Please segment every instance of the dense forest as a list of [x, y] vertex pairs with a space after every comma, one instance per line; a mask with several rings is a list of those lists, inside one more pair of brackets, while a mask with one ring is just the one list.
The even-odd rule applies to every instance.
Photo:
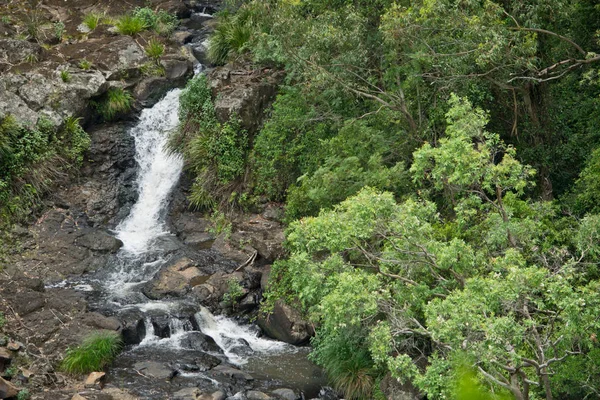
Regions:
[[288, 257], [275, 263], [265, 309], [281, 298], [300, 309], [316, 328], [312, 358], [327, 371], [331, 381], [350, 399], [380, 399], [379, 382], [389, 375], [427, 395], [427, 399], [579, 399], [600, 397], [599, 296], [600, 217], [598, 213], [600, 160], [600, 7], [591, 0], [564, 1], [456, 0], [283, 0], [273, 1], [230, 1], [218, 17], [218, 27], [210, 40], [209, 57], [214, 64], [237, 63], [257, 69], [285, 71], [285, 78], [264, 125], [257, 133], [243, 131], [235, 115], [227, 124], [217, 123], [206, 78], [196, 77], [182, 97], [183, 129], [171, 139], [172, 148], [183, 150], [195, 180], [191, 199], [197, 207], [224, 212], [266, 201], [285, 202]]

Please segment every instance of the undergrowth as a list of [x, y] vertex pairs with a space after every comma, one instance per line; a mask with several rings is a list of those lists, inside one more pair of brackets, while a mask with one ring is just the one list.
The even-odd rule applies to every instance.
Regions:
[[123, 345], [121, 336], [115, 332], [103, 331], [99, 331], [85, 338], [80, 346], [68, 349], [65, 357], [60, 366], [61, 370], [70, 374], [82, 374], [99, 371], [112, 362], [122, 349]]

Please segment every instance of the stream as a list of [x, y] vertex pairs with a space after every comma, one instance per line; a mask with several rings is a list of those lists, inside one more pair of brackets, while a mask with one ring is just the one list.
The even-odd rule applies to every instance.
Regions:
[[168, 135], [178, 124], [180, 89], [174, 89], [152, 107], [142, 111], [137, 124], [128, 131], [134, 139], [138, 169], [137, 181], [138, 199], [130, 213], [115, 229], [114, 233], [123, 243], [123, 247], [110, 261], [107, 266], [78, 284], [79, 289], [87, 291], [91, 309], [124, 321], [125, 350], [117, 359], [109, 373], [108, 382], [145, 399], [195, 398], [182, 396], [196, 388], [203, 393], [221, 392], [222, 396], [244, 399], [248, 390], [272, 391], [281, 388], [293, 389], [300, 398], [317, 397], [320, 389], [326, 383], [321, 371], [307, 359], [308, 349], [260, 337], [260, 329], [223, 316], [215, 316], [207, 309], [190, 298], [177, 298], [165, 300], [151, 300], [142, 293], [143, 285], [153, 278], [159, 270], [183, 255], [203, 260], [204, 268], [211, 274], [223, 268], [231, 270], [235, 264], [211, 250], [200, 251], [188, 249], [168, 229], [166, 219], [170, 198], [183, 170], [183, 160], [179, 155], [170, 153], [165, 149]]

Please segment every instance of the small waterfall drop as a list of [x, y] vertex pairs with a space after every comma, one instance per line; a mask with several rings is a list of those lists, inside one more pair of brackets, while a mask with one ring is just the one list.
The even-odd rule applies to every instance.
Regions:
[[164, 225], [164, 213], [170, 193], [178, 181], [183, 168], [183, 160], [181, 156], [168, 152], [166, 147], [169, 133], [178, 127], [179, 119], [179, 101], [180, 89], [176, 89], [169, 92], [164, 98], [151, 108], [143, 110], [138, 123], [130, 132], [135, 141], [136, 155], [136, 160], [139, 166], [139, 174], [137, 180], [139, 198], [128, 217], [117, 226], [116, 231], [117, 237], [123, 241], [123, 250], [134, 255], [138, 255], [149, 250], [154, 240], [160, 236], [168, 233]]

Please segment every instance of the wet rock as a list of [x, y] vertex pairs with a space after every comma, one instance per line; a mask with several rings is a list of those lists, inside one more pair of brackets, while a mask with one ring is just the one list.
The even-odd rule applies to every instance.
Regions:
[[138, 316], [134, 315], [130, 315], [123, 319], [121, 323], [123, 327], [122, 331], [122, 335], [124, 344], [129, 345], [134, 345], [138, 344], [145, 338], [146, 334], [146, 328], [144, 320]]
[[96, 388], [101, 389], [104, 384], [104, 382], [106, 378], [106, 373], [104, 372], [93, 372], [88, 375], [88, 376], [85, 381], [84, 386], [87, 388]]
[[0, 377], [0, 399], [12, 398], [13, 397], [17, 396], [17, 395], [19, 391], [12, 383]]
[[78, 239], [76, 243], [79, 245], [89, 249], [95, 251], [102, 253], [115, 253], [123, 246], [123, 242], [115, 237], [104, 232], [98, 231], [92, 231]]
[[188, 349], [199, 350], [207, 352], [222, 352], [222, 351], [213, 338], [200, 332], [189, 332], [181, 341], [181, 346]]
[[233, 367], [228, 366], [224, 365], [220, 365], [211, 370], [217, 374], [226, 376], [231, 378], [237, 381], [245, 382], [249, 382], [255, 379], [248, 373]]
[[216, 357], [206, 353], [204, 353], [195, 358], [195, 364], [198, 368], [198, 371], [203, 372], [207, 371], [221, 364], [221, 360]]
[[135, 370], [139, 371], [143, 375], [163, 380], [172, 378], [174, 374], [174, 370], [163, 363], [152, 361], [146, 361], [142, 362], [139, 362], [134, 365]]
[[165, 70], [165, 76], [167, 79], [175, 84], [182, 84], [186, 82], [193, 72], [193, 66], [191, 62], [187, 60], [169, 59], [164, 60], [160, 61]]
[[253, 292], [255, 293], [250, 293], [246, 296], [237, 304], [237, 308], [241, 311], [249, 311], [254, 309], [258, 306], [260, 302], [260, 298], [258, 294], [259, 293]]
[[167, 91], [173, 87], [173, 85], [167, 78], [163, 77], [152, 76], [144, 79], [137, 84], [134, 90], [133, 94], [143, 107], [150, 107], [160, 100], [160, 99]]
[[286, 400], [297, 400], [301, 399], [301, 398], [296, 392], [291, 389], [285, 388], [280, 388], [282, 389], [277, 389], [272, 391], [272, 394], [276, 396], [276, 398]]
[[178, 32], [174, 32], [172, 37], [174, 41], [175, 41], [182, 45], [188, 43], [191, 39], [193, 35], [192, 32], [188, 31], [176, 31]]
[[291, 344], [298, 345], [306, 343], [314, 333], [312, 327], [307, 321], [303, 320], [299, 312], [280, 300], [275, 303], [273, 311], [270, 315], [265, 316], [263, 315], [259, 316], [258, 321], [259, 326], [263, 329], [268, 336]]
[[262, 392], [252, 390], [254, 391], [248, 391], [246, 394], [246, 398], [249, 400], [269, 400], [273, 398]]

